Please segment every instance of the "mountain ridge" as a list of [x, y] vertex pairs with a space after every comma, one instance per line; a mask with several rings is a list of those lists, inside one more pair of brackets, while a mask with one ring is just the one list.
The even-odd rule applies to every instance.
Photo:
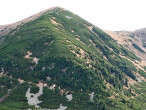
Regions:
[[34, 14], [31, 16], [17, 22], [12, 23], [4, 25], [0, 25], [0, 33], [1, 35], [5, 35], [9, 33], [10, 31], [14, 29], [18, 26], [22, 25], [26, 23], [36, 19], [46, 12], [49, 11], [50, 11], [56, 8], [60, 8], [63, 9], [63, 8], [56, 6], [54, 7], [52, 7], [39, 12], [39, 13]]

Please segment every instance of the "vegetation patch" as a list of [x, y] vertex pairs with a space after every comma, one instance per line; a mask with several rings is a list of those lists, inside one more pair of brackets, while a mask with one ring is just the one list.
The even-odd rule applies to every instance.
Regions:
[[139, 46], [134, 43], [132, 43], [133, 47], [141, 52], [145, 53], [146, 52], [139, 47]]

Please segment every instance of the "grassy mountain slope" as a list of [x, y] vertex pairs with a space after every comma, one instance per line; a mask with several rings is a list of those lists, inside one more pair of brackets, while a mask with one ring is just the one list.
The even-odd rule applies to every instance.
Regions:
[[[39, 17], [28, 22], [18, 26], [3, 37], [3, 41], [0, 45], [0, 58], [1, 78], [6, 77], [6, 81], [11, 79], [16, 80], [17, 83], [10, 82], [0, 83], [2, 88], [0, 91], [5, 95], [1, 95], [1, 98], [7, 94], [10, 94], [0, 104], [0, 109], [21, 109], [34, 108], [34, 106], [29, 106], [27, 100], [25, 96], [27, 90], [31, 85], [31, 92], [38, 92], [35, 86], [41, 87], [37, 84], [44, 84], [43, 94], [38, 98], [43, 102], [39, 104], [39, 107], [44, 108], [51, 109], [55, 109], [59, 108], [59, 105], [67, 106], [67, 110], [71, 110], [75, 109], [80, 110], [111, 109], [111, 110], [118, 109], [145, 109], [145, 105], [140, 107], [138, 103], [143, 104], [145, 103], [144, 96], [145, 98], [144, 89], [145, 83], [142, 83], [146, 80], [138, 74], [146, 74], [144, 70], [139, 71], [135, 65], [130, 61], [139, 61], [141, 60], [130, 51], [126, 49], [121, 45], [118, 45], [115, 40], [105, 33], [100, 29], [93, 25], [76, 15], [68, 11], [61, 8], [55, 8], [45, 12]], [[71, 101], [67, 101], [66, 95], [72, 94], [73, 98]], [[139, 90], [133, 85], [129, 85], [130, 81], [139, 86], [140, 90]], [[55, 85], [53, 91], [49, 88]], [[92, 99], [90, 94], [94, 93]], [[6, 91], [10, 88], [9, 92]], [[10, 87], [6, 86], [10, 84]], [[14, 88], [15, 84], [17, 86]]]

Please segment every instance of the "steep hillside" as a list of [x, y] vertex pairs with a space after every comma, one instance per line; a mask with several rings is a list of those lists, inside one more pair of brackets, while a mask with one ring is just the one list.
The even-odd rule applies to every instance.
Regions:
[[1, 67], [0, 76], [0, 109], [14, 109], [14, 110], [34, 108], [38, 109], [69, 110], [104, 110], [108, 108], [108, 110], [135, 109], [145, 109], [146, 94], [145, 93], [145, 77], [146, 79], [145, 67], [138, 64], [137, 62], [141, 62], [141, 59], [132, 52], [117, 43], [117, 41], [97, 27], [93, 25], [76, 15], [62, 8], [57, 7], [52, 9], [45, 11], [39, 16], [31, 20], [27, 20], [23, 25], [21, 23], [14, 27], [6, 33], [2, 34], [0, 46], [0, 69]]

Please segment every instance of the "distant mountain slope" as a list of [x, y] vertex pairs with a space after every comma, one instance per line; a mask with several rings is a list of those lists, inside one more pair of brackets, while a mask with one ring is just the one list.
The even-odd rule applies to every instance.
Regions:
[[[25, 19], [26, 22], [22, 25], [22, 21], [16, 25], [10, 25], [13, 27], [10, 31], [7, 27], [4, 28], [8, 29], [6, 33], [1, 33], [0, 52], [0, 91], [0, 109], [29, 109], [27, 108], [37, 109], [70, 110], [97, 110], [95, 109], [103, 110], [107, 109], [112, 110], [131, 109], [145, 109], [145, 99], [146, 94], [144, 93], [145, 89], [146, 74], [144, 65], [137, 64], [142, 60], [132, 52], [117, 43], [117, 41], [100, 29], [76, 15], [62, 8], [57, 7], [50, 10], [45, 11], [36, 17], [31, 17], [34, 19]], [[140, 90], [136, 88], [140, 88]]]
[[144, 39], [146, 39], [146, 35], [144, 38], [144, 35], [141, 39], [140, 36], [135, 34], [135, 32], [121, 31], [115, 31], [117, 32], [111, 31], [106, 31], [105, 29], [105, 32], [111, 36], [111, 37], [117, 41], [117, 43], [122, 45], [126, 48], [134, 52], [137, 56], [141, 58], [142, 60], [141, 62], [145, 63], [143, 64], [146, 65], [146, 56], [145, 58], [146, 54], [146, 49], [143, 44], [144, 43]]
[[146, 49], [146, 28], [144, 28], [134, 31], [135, 35], [140, 39], [143, 44], [143, 45]]

